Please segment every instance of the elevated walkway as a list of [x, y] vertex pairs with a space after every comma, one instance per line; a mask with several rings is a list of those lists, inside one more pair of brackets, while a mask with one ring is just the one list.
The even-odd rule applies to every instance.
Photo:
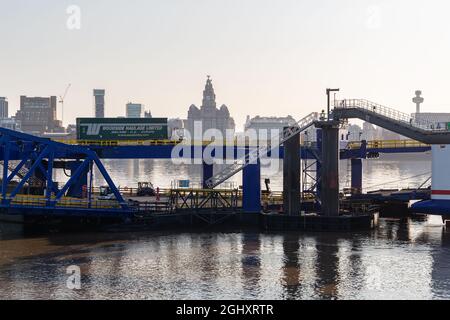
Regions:
[[450, 132], [445, 128], [438, 128], [434, 123], [415, 118], [415, 117], [364, 99], [349, 99], [337, 101], [334, 104], [333, 116], [334, 120], [341, 120], [353, 118], [357, 118], [368, 122], [417, 141], [427, 144], [450, 144]]

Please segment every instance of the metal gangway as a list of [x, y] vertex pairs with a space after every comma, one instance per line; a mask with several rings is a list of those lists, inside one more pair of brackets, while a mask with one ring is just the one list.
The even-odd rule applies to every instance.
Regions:
[[450, 132], [447, 127], [442, 127], [438, 124], [434, 122], [418, 118], [415, 114], [409, 115], [388, 107], [363, 99], [348, 99], [344, 100], [337, 100], [334, 102], [333, 117], [334, 120], [341, 120], [353, 118], [357, 118], [365, 121], [420, 142], [428, 144], [450, 144]]
[[283, 130], [282, 135], [279, 136], [278, 142], [274, 145], [269, 145], [259, 146], [250, 151], [241, 159], [234, 162], [234, 164], [228, 166], [206, 181], [207, 188], [213, 189], [229, 179], [249, 165], [254, 163], [261, 157], [274, 150], [296, 135], [304, 131], [319, 120], [319, 113], [313, 112], [297, 122], [295, 126], [290, 127]]

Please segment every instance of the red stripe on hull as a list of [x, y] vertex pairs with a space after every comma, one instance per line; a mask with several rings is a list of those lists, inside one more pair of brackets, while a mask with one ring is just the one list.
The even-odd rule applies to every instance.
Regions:
[[450, 195], [450, 190], [432, 190], [432, 195]]

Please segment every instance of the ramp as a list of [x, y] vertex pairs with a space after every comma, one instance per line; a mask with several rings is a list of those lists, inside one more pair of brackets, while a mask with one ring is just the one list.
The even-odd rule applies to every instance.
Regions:
[[357, 118], [368, 122], [404, 136], [423, 143], [430, 144], [450, 144], [450, 132], [445, 128], [436, 127], [435, 123], [415, 118], [415, 117], [388, 107], [362, 99], [347, 99], [334, 102], [333, 117], [336, 120], [340, 120], [353, 118]]

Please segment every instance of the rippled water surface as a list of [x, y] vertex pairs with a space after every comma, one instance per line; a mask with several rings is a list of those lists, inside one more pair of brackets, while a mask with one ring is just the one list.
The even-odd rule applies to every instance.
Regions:
[[[377, 231], [350, 235], [342, 234], [294, 234], [226, 233], [133, 234], [82, 234], [66, 236], [56, 235], [50, 237], [9, 240], [2, 240], [0, 267], [0, 298], [61, 299], [246, 299], [421, 299], [450, 298], [450, 233], [444, 231], [439, 219], [431, 219], [426, 222], [384, 220]], [[82, 273], [82, 289], [77, 292], [66, 288], [66, 268], [72, 265], [80, 265]]]
[[[17, 226], [1, 225], [0, 242], [0, 299], [244, 299], [450, 299], [450, 231], [445, 230], [440, 217], [430, 217], [424, 221], [408, 219], [382, 219], [378, 230], [353, 234], [307, 233], [265, 233], [247, 232], [213, 233], [207, 231], [195, 233], [128, 233], [51, 235], [24, 237], [16, 230]], [[408, 175], [413, 176], [430, 170], [428, 160], [406, 161], [385, 160], [365, 165], [366, 184], [374, 184]], [[157, 183], [162, 183], [173, 174], [160, 163], [160, 169], [147, 163], [146, 168], [126, 173], [140, 181], [147, 174]], [[76, 265], [81, 268], [81, 290], [67, 289], [67, 266]], [[129, 169], [108, 163], [110, 167], [123, 172]], [[423, 178], [416, 178], [412, 183], [420, 183]]]

